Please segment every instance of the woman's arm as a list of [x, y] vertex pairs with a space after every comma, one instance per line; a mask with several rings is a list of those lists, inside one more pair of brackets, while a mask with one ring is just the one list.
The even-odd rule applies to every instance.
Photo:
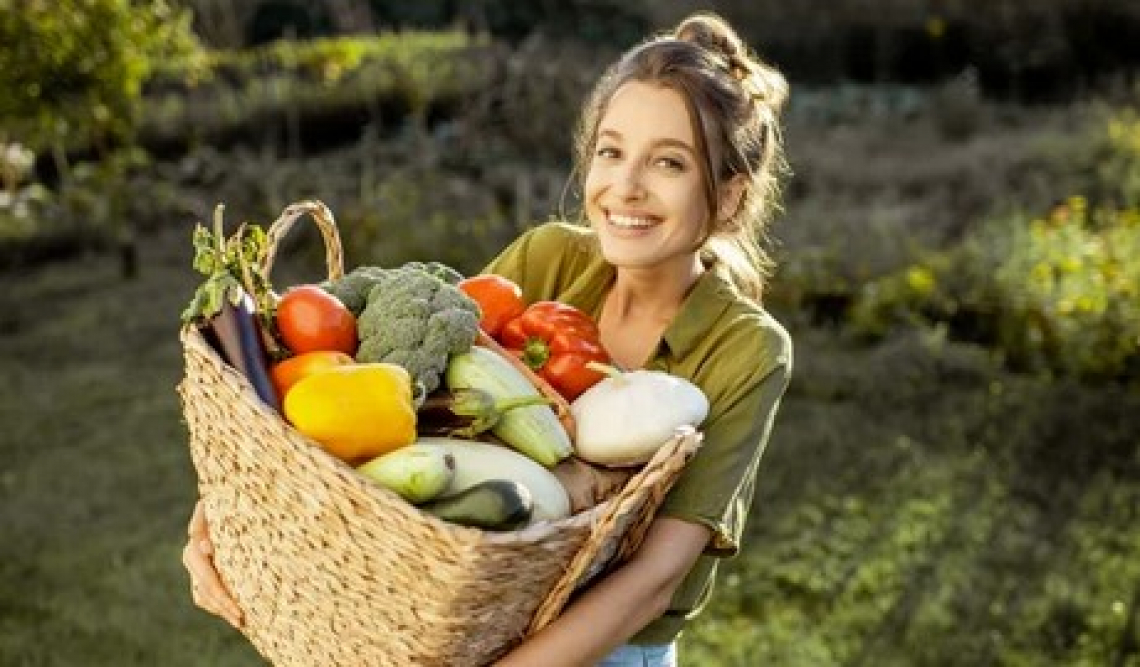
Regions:
[[666, 611], [674, 593], [708, 543], [711, 533], [704, 525], [661, 516], [653, 521], [643, 542], [630, 561], [594, 584], [557, 619], [495, 664], [501, 667], [549, 667], [594, 665]]

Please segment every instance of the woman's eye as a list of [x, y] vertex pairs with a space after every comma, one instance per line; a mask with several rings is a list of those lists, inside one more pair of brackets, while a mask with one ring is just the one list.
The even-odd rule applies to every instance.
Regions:
[[657, 159], [657, 164], [671, 171], [684, 171], [686, 165], [682, 159], [666, 156]]
[[608, 159], [614, 159], [620, 156], [619, 152], [616, 148], [610, 147], [599, 147], [595, 152], [596, 157]]

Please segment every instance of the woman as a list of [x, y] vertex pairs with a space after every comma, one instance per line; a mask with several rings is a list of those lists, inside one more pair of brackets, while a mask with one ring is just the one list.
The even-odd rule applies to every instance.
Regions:
[[[787, 333], [759, 304], [768, 263], [758, 244], [776, 193], [776, 177], [782, 162], [777, 114], [788, 92], [782, 76], [753, 58], [730, 26], [717, 17], [701, 13], [682, 21], [676, 30], [632, 48], [604, 74], [585, 107], [576, 139], [576, 159], [589, 226], [549, 223], [526, 232], [486, 268], [521, 285], [527, 302], [550, 298], [575, 305], [595, 317], [607, 350], [620, 367], [659, 369], [692, 380], [711, 401], [703, 445], [667, 497], [636, 554], [585, 592], [555, 621], [502, 658], [499, 665], [674, 665], [676, 636], [709, 599], [718, 560], [736, 553], [752, 499], [756, 470], [791, 369], [792, 349]], [[206, 525], [199, 508], [192, 519], [184, 561], [194, 583], [195, 603], [237, 625], [242, 617], [213, 570]]]

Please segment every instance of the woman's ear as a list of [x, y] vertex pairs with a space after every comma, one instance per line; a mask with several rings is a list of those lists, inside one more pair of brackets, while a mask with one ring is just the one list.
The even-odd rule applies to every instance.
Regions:
[[745, 174], [736, 174], [721, 184], [717, 209], [717, 219], [723, 221], [730, 219], [736, 215], [742, 202], [748, 180]]

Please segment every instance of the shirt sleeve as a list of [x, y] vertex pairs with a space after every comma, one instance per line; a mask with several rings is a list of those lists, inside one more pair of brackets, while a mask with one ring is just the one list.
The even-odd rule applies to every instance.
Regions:
[[531, 236], [534, 231], [529, 231], [518, 237], [504, 249], [484, 267], [481, 273], [498, 275], [509, 279], [520, 285], [524, 283], [526, 277], [525, 273], [526, 257]]
[[758, 369], [752, 379], [711, 422], [702, 427], [704, 438], [702, 445], [667, 496], [659, 510], [659, 516], [669, 516], [708, 526], [713, 535], [706, 552], [719, 557], [727, 557], [737, 554], [752, 501], [759, 462], [766, 447], [779, 404], [790, 378], [791, 362], [789, 356], [766, 369]]
[[484, 268], [483, 273], [492, 273], [512, 280], [522, 289], [524, 302], [529, 303], [547, 299], [559, 299], [561, 294], [580, 272], [586, 261], [587, 254], [580, 251], [580, 238], [565, 224], [547, 223], [527, 230], [506, 248]]

